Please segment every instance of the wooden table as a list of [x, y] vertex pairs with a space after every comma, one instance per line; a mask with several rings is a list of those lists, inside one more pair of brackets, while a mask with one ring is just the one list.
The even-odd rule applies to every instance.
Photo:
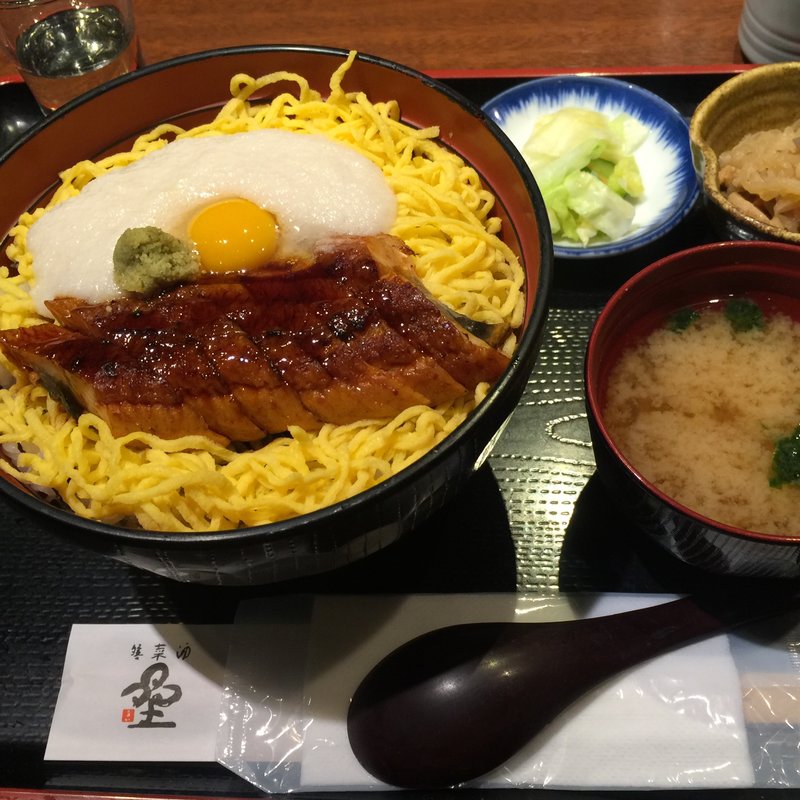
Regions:
[[[395, 60], [422, 71], [449, 71], [461, 69], [601, 70], [605, 68], [743, 63], [744, 59], [738, 45], [737, 30], [743, 0], [475, 0], [338, 0], [301, 0], [297, 2], [266, 0], [135, 0], [142, 48], [146, 63], [213, 48], [249, 44], [311, 44], [349, 48]], [[9, 72], [9, 62], [0, 55], [0, 73]]]
[[276, 2], [268, 0], [228, 0], [222, 3], [210, 0], [136, 0], [144, 56], [150, 63], [194, 51], [233, 45], [298, 43], [351, 48], [394, 60], [420, 70], [487, 69], [526, 68], [592, 70], [607, 67], [663, 66], [742, 63], [737, 34], [743, 0], [496, 0], [378, 0], [374, 2], [315, 0]]

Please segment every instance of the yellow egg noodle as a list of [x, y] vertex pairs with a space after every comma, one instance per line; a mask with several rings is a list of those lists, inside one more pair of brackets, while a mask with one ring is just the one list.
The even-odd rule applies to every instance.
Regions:
[[[16, 371], [9, 387], [0, 391], [0, 443], [16, 465], [0, 458], [2, 469], [24, 482], [55, 491], [74, 512], [96, 520], [134, 522], [146, 529], [169, 531], [215, 531], [281, 520], [329, 505], [369, 488], [412, 463], [463, 422], [488, 389], [484, 384], [473, 395], [438, 408], [411, 407], [391, 420], [366, 420], [343, 426], [327, 424], [315, 434], [296, 428], [257, 449], [241, 452], [196, 435], [169, 441], [141, 432], [114, 439], [107, 425], [93, 413], [72, 418], [37, 381]], [[94, 177], [133, 162], [175, 138], [229, 134], [266, 127], [322, 134], [355, 148], [379, 166], [398, 199], [398, 215], [392, 231], [414, 250], [418, 273], [432, 294], [459, 312], [485, 322], [522, 323], [524, 274], [515, 255], [499, 238], [500, 221], [491, 215], [495, 197], [482, 186], [476, 171], [435, 141], [439, 129], [417, 130], [401, 122], [397, 102], [371, 103], [362, 92], [345, 92], [341, 83], [355, 56], [353, 52], [331, 77], [329, 97], [325, 98], [298, 75], [282, 71], [258, 78], [240, 74], [231, 79], [231, 98], [210, 123], [186, 131], [168, 123], [138, 138], [129, 152], [79, 163], [62, 173], [60, 186], [47, 206], [21, 216], [6, 254], [18, 265], [18, 275], [0, 269], [0, 328], [9, 328], [40, 323], [26, 288], [36, 279], [25, 239], [29, 226], [50, 207], [80, 192]], [[267, 102], [250, 98], [270, 85], [287, 81], [297, 84], [297, 93], [282, 92]]]

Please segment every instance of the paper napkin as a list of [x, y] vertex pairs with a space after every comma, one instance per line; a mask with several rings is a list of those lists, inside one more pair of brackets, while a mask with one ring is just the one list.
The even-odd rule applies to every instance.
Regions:
[[45, 753], [45, 760], [148, 761], [214, 761], [229, 630], [229, 626], [204, 626], [129, 624], [73, 625], [70, 635], [60, 689]]
[[[509, 595], [428, 595], [401, 597], [322, 597], [280, 601], [280, 608], [268, 599], [243, 605], [232, 638], [217, 759], [265, 791], [326, 790], [370, 790], [383, 786], [363, 770], [349, 747], [345, 722], [349, 699], [363, 676], [387, 653], [410, 638], [440, 626], [469, 621], [517, 620], [530, 622], [596, 616], [630, 610], [673, 598], [624, 595], [553, 597]], [[656, 658], [608, 682], [573, 707], [512, 760], [492, 774], [471, 784], [476, 787], [627, 788], [733, 787], [753, 785], [753, 776], [743, 717], [740, 684], [726, 636], [718, 636]]]

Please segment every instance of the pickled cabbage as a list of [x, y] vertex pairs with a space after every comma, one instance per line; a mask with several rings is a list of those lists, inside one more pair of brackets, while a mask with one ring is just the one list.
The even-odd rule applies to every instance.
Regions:
[[636, 201], [644, 192], [640, 170], [633, 154], [647, 136], [647, 129], [630, 115], [621, 113], [612, 118], [598, 111], [568, 107], [540, 117], [522, 151], [536, 179], [543, 196], [554, 237], [573, 241], [585, 245], [598, 241], [619, 239], [633, 228]]

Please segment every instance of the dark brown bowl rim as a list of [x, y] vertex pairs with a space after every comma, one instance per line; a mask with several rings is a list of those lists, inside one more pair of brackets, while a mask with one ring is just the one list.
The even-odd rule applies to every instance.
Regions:
[[701, 514], [673, 499], [644, 477], [619, 449], [606, 428], [600, 408], [599, 388], [589, 376], [600, 371], [593, 369], [599, 358], [596, 350], [598, 337], [607, 320], [624, 297], [635, 291], [642, 282], [647, 282], [651, 276], [677, 261], [697, 254], [729, 250], [733, 254], [740, 252], [747, 254], [748, 259], [753, 260], [759, 251], [782, 252], [797, 257], [800, 270], [800, 247], [783, 242], [753, 241], [734, 241], [708, 243], [672, 253], [654, 262], [628, 279], [610, 298], [596, 319], [587, 344], [585, 374], [586, 403], [593, 420], [606, 445], [624, 468], [643, 488], [670, 508], [699, 524], [738, 539], [763, 542], [781, 546], [800, 547], [800, 535], [772, 534], [743, 530], [712, 519]]
[[[322, 524], [329, 518], [347, 515], [354, 520], [361, 509], [375, 502], [382, 494], [400, 490], [404, 486], [417, 480], [420, 474], [435, 469], [474, 429], [479, 428], [494, 409], [505, 388], [514, 382], [516, 373], [526, 365], [534, 352], [546, 318], [551, 287], [554, 255], [549, 225], [541, 224], [539, 234], [539, 268], [535, 301], [526, 325], [508, 367], [483, 400], [461, 425], [441, 442], [412, 464], [373, 487], [330, 506], [285, 520], [248, 527], [209, 532], [168, 532], [128, 528], [86, 518], [33, 496], [0, 473], [0, 488], [13, 499], [56, 523], [79, 528], [83, 533], [107, 537], [110, 544], [157, 546], [180, 550], [206, 545], [239, 547], [244, 543], [263, 538], [278, 540], [296, 535], [298, 526]], [[205, 59], [263, 52], [315, 53], [346, 58], [350, 50], [330, 47], [293, 44], [249, 45], [207, 50], [159, 62], [108, 82], [69, 102], [33, 126], [0, 159], [0, 164], [41, 130], [101, 95], [144, 76]], [[437, 91], [466, 110], [492, 132], [516, 167], [531, 199], [537, 218], [544, 223], [547, 219], [544, 203], [532, 173], [522, 157], [503, 131], [476, 104], [442, 82], [414, 69], [381, 57], [358, 51], [357, 59], [406, 75]], [[502, 419], [496, 427], [502, 430]]]

